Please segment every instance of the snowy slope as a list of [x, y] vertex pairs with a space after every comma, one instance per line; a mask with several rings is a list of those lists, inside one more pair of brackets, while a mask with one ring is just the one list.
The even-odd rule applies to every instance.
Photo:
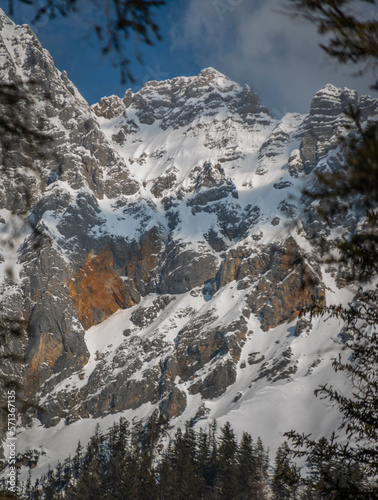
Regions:
[[[312, 233], [328, 235], [330, 230], [316, 212], [316, 203], [302, 195], [303, 188], [316, 187], [315, 172], [339, 169], [344, 155], [337, 139], [346, 122], [344, 111], [351, 104], [360, 104], [365, 122], [377, 118], [378, 101], [328, 85], [314, 96], [308, 116], [289, 112], [280, 120], [273, 119], [252, 89], [240, 86], [212, 68], [203, 69], [199, 75], [146, 84], [136, 95], [128, 90], [123, 98], [109, 96], [90, 108], [64, 73], [60, 73], [28, 27], [17, 27], [2, 15], [0, 53], [3, 82], [33, 79], [42, 82], [53, 97], [47, 103], [29, 87], [33, 100], [29, 115], [33, 117], [36, 108], [45, 112], [54, 140], [46, 148], [44, 159], [21, 147], [21, 179], [32, 188], [31, 206], [25, 206], [15, 249], [7, 249], [8, 220], [19, 191], [15, 176], [3, 176], [0, 220], [3, 246], [0, 259], [2, 306], [9, 313], [25, 317], [24, 335], [20, 341], [26, 354], [17, 376], [22, 377], [26, 395], [33, 404], [27, 416], [20, 418], [17, 445], [19, 454], [34, 449], [42, 453], [32, 475], [36, 477], [75, 450], [78, 439], [85, 445], [98, 422], [104, 431], [123, 414], [128, 419], [146, 419], [156, 410], [168, 416], [175, 428], [191, 418], [203, 427], [216, 418], [221, 426], [228, 419], [240, 435], [244, 430], [261, 437], [273, 454], [286, 432], [293, 428], [316, 436], [329, 435], [337, 426], [338, 415], [313, 395], [314, 388], [325, 382], [341, 387], [344, 381], [331, 370], [331, 359], [340, 353], [348, 357], [341, 334], [343, 326], [336, 319], [299, 317], [303, 308], [314, 303], [346, 303], [354, 297], [354, 286], [346, 287], [338, 270], [321, 263], [313, 244]], [[359, 224], [358, 214], [349, 214], [345, 220], [333, 219], [332, 232], [349, 233]], [[4, 268], [17, 260], [17, 275], [10, 282]], [[33, 181], [28, 181], [32, 165]]]
[[[197, 427], [205, 427], [216, 418], [220, 426], [229, 420], [240, 438], [243, 431], [247, 431], [255, 438], [261, 436], [265, 446], [269, 447], [271, 459], [284, 438], [283, 434], [292, 429], [311, 434], [316, 438], [329, 435], [338, 425], [338, 413], [314, 396], [313, 391], [321, 384], [326, 382], [345, 390], [343, 377], [337, 377], [331, 367], [331, 361], [343, 348], [337, 333], [341, 326], [336, 320], [317, 320], [297, 337], [295, 333], [295, 322], [280, 326], [267, 332], [261, 331], [258, 320], [252, 318], [248, 323], [251, 332], [244, 346], [237, 368], [237, 381], [220, 396], [209, 401], [200, 396], [187, 393], [188, 399], [186, 408], [182, 415], [172, 420], [173, 430], [195, 416], [200, 407]], [[55, 427], [43, 428], [38, 421], [19, 434], [18, 441], [19, 451], [34, 449], [47, 454], [41, 456], [38, 468], [34, 472], [34, 476], [47, 472], [48, 465], [52, 466], [69, 454], [73, 455], [79, 440], [83, 444], [88, 440], [98, 422], [104, 431], [122, 415], [130, 420], [147, 418], [157, 406], [147, 403], [134, 410], [128, 410], [100, 418], [83, 418], [67, 426], [63, 419]], [[86, 340], [92, 359], [85, 368], [85, 378], [72, 377], [63, 383], [72, 390], [84, 384], [95, 368], [94, 357], [105, 359], [110, 363], [113, 357], [123, 351], [127, 353], [130, 345], [123, 335], [124, 327], [130, 323], [131, 310], [117, 312], [100, 325], [92, 327], [86, 334]], [[198, 309], [198, 313], [203, 313], [213, 308], [211, 301], [205, 304], [189, 295], [177, 297], [172, 306], [154, 322], [137, 334], [138, 343], [159, 337], [160, 331], [167, 343], [173, 343], [175, 334], [183, 323], [183, 311], [189, 308]], [[236, 288], [231, 285], [223, 292], [216, 305], [222, 312], [218, 321], [225, 323], [235, 318], [235, 302], [231, 300]], [[133, 379], [140, 377], [142, 370], [149, 369], [161, 360], [153, 359], [132, 374]], [[187, 391], [187, 383], [177, 380], [177, 388]], [[152, 297], [147, 297], [143, 304], [151, 303]], [[173, 321], [176, 328], [172, 328]]]

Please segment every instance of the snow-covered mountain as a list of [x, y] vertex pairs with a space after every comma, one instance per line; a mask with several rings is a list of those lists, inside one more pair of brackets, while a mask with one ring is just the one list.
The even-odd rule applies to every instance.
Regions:
[[[1, 313], [7, 341], [2, 343], [2, 382], [18, 383], [18, 451], [39, 450], [38, 472], [74, 451], [78, 440], [86, 442], [98, 422], [104, 430], [122, 415], [130, 419], [146, 418], [157, 410], [169, 416], [176, 427], [191, 418], [203, 426], [216, 418], [221, 424], [229, 420], [238, 431], [249, 431], [273, 450], [283, 441], [283, 433], [293, 428], [320, 436], [335, 429], [338, 416], [312, 394], [322, 381], [340, 385], [329, 360], [343, 350], [342, 326], [336, 319], [299, 317], [300, 310], [314, 303], [348, 302], [354, 295], [353, 286], [345, 286], [342, 270], [322, 263], [313, 245], [312, 235], [352, 231], [359, 224], [358, 213], [335, 219], [330, 229], [318, 215], [316, 202], [302, 195], [303, 188], [316, 189], [315, 172], [339, 169], [344, 155], [337, 137], [344, 132], [348, 106], [360, 106], [363, 121], [377, 119], [378, 101], [328, 84], [315, 95], [308, 115], [289, 113], [279, 120], [273, 118], [250, 87], [239, 85], [210, 67], [196, 76], [149, 82], [135, 95], [128, 89], [123, 99], [111, 95], [90, 108], [65, 73], [57, 70], [52, 59], [28, 26], [15, 26], [2, 12], [0, 18], [0, 74], [3, 88], [15, 86], [28, 98], [20, 104], [28, 131], [45, 133], [37, 148], [26, 131], [2, 137], [2, 164], [0, 188], [1, 272]], [[4, 121], [13, 119], [8, 100], [1, 100]], [[10, 326], [22, 324], [22, 335], [13, 335]]]

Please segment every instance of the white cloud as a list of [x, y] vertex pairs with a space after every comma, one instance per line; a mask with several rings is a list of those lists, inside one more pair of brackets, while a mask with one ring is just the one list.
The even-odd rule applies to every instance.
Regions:
[[278, 115], [288, 110], [304, 112], [308, 111], [313, 94], [328, 82], [340, 86], [346, 86], [357, 89], [361, 93], [370, 93], [369, 84], [373, 82], [373, 77], [354, 78], [349, 75], [356, 68], [348, 68], [338, 65], [327, 57], [317, 44], [325, 41], [316, 32], [315, 26], [303, 21], [294, 20], [278, 11], [283, 10], [282, 3], [278, 0], [188, 0], [179, 20], [174, 23], [171, 33], [174, 50], [186, 50], [201, 67], [213, 66], [240, 83], [247, 83], [256, 90], [264, 104]]

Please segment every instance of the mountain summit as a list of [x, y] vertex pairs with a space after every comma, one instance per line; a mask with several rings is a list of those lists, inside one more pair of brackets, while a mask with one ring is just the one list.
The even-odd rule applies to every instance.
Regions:
[[[90, 108], [66, 74], [57, 70], [52, 59], [28, 26], [16, 26], [2, 13], [0, 20], [0, 60], [2, 84], [21, 88], [25, 99], [20, 105], [24, 126], [15, 146], [9, 131], [2, 137], [2, 164], [0, 190], [0, 228], [2, 232], [0, 301], [3, 324], [21, 324], [23, 335], [11, 337], [4, 348], [3, 383], [17, 383], [30, 409], [21, 412], [21, 398], [18, 407], [20, 417], [19, 452], [39, 448], [39, 466], [42, 473], [47, 464], [74, 451], [78, 439], [87, 440], [97, 424], [107, 428], [121, 415], [144, 420], [157, 411], [169, 417], [175, 426], [189, 419], [204, 425], [215, 418], [222, 422], [229, 420], [238, 430], [260, 435], [274, 450], [280, 443], [284, 431], [294, 428], [320, 435], [332, 427], [337, 417], [311, 395], [320, 382], [336, 380], [329, 361], [343, 349], [336, 320], [299, 318], [301, 309], [312, 304], [345, 301], [353, 297], [353, 287], [345, 288], [341, 270], [321, 262], [312, 244], [313, 233], [328, 235], [329, 228], [319, 216], [314, 201], [302, 194], [304, 186], [311, 190], [317, 185], [316, 172], [340, 169], [344, 152], [337, 141], [347, 120], [344, 113], [349, 105], [359, 105], [365, 122], [377, 118], [378, 100], [327, 85], [314, 96], [308, 116], [289, 112], [281, 120], [274, 119], [251, 88], [239, 85], [210, 67], [195, 76], [148, 82], [137, 94], [128, 89], [123, 98], [110, 95]], [[334, 230], [350, 233], [360, 223], [357, 212], [341, 219], [336, 216], [332, 222]], [[6, 121], [14, 118], [12, 108], [6, 102], [0, 106]], [[37, 143], [30, 143], [30, 132], [44, 135]]]

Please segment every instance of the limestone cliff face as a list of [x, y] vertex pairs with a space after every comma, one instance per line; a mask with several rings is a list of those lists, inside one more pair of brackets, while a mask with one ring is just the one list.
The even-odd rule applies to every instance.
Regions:
[[[39, 409], [29, 413], [51, 427], [63, 417], [67, 424], [87, 416], [95, 418], [145, 406], [174, 418], [183, 414], [198, 418], [210, 411], [205, 405], [230, 393], [249, 370], [251, 388], [256, 381], [279, 381], [293, 377], [300, 363], [291, 352], [291, 339], [310, 334], [313, 325], [297, 318], [303, 308], [325, 301], [331, 282], [309, 238], [314, 232], [327, 236], [327, 229], [311, 199], [300, 195], [305, 183], [309, 190], [317, 188], [314, 172], [340, 168], [343, 153], [336, 139], [347, 120], [342, 111], [351, 104], [361, 106], [364, 121], [377, 117], [378, 101], [327, 85], [314, 96], [309, 116], [288, 113], [282, 120], [274, 120], [252, 89], [239, 85], [210, 67], [196, 76], [147, 83], [140, 92], [104, 98], [91, 109], [64, 72], [60, 73], [29, 27], [15, 26], [3, 13], [0, 17], [1, 74], [4, 82], [21, 86], [27, 97], [21, 115], [33, 132], [40, 129], [47, 138], [35, 149], [25, 133], [20, 139], [20, 148], [11, 147], [7, 133], [1, 139], [3, 169], [0, 173], [0, 229], [4, 237], [0, 257], [1, 275], [9, 263], [8, 249], [18, 259], [17, 272], [0, 283], [0, 308], [3, 324], [19, 324], [21, 334], [2, 347], [6, 357], [22, 351], [18, 371], [7, 361], [3, 372], [14, 381], [26, 380], [24, 387]], [[260, 351], [261, 338], [283, 332], [273, 345], [283, 344], [282, 351]], [[333, 224], [348, 233], [359, 223], [355, 214], [348, 214], [348, 224], [335, 218]], [[4, 243], [17, 225], [16, 247], [11, 249]], [[4, 103], [2, 111], [12, 121], [12, 109]], [[106, 335], [99, 334], [106, 319]]]
[[221, 265], [216, 280], [218, 289], [230, 282], [236, 280], [239, 288], [250, 290], [247, 301], [250, 311], [260, 318], [262, 328], [266, 330], [273, 328], [284, 322], [289, 322], [297, 318], [302, 310], [316, 303], [325, 303], [325, 295], [324, 286], [321, 281], [321, 271], [314, 261], [306, 256], [292, 236], [278, 245], [276, 244], [260, 248], [258, 252], [248, 247], [242, 247], [229, 253]]
[[79, 319], [85, 330], [101, 322], [120, 308], [129, 307], [135, 304], [131, 301], [127, 301], [125, 292], [123, 282], [113, 269], [114, 263], [113, 255], [109, 248], [97, 255], [89, 254], [85, 262], [78, 272], [74, 274], [70, 281], [69, 288], [75, 304]]
[[[66, 259], [59, 247], [64, 235], [56, 241], [53, 228], [48, 221], [49, 215], [67, 214], [71, 203], [76, 197], [71, 190], [89, 189], [96, 199], [116, 193], [128, 193], [138, 191], [137, 183], [132, 179], [125, 164], [108, 144], [90, 108], [65, 73], [57, 70], [49, 53], [43, 48], [30, 28], [26, 26], [16, 26], [2, 13], [0, 17], [1, 75], [1, 84], [9, 86], [10, 92], [22, 95], [22, 100], [2, 99], [1, 112], [9, 127], [21, 124], [23, 132], [13, 133], [7, 130], [1, 137], [1, 156], [2, 168], [0, 188], [0, 208], [5, 216], [5, 230], [12, 238], [20, 241], [21, 235], [25, 237], [20, 254], [21, 269], [18, 285], [24, 301], [23, 306], [28, 341], [26, 348], [26, 383], [32, 396], [41, 384], [52, 375], [56, 376], [82, 367], [88, 361], [88, 354], [84, 341], [84, 330], [79, 320], [68, 287], [69, 281], [78, 263]], [[15, 220], [10, 214], [30, 215], [29, 220], [35, 232], [28, 238], [29, 223]], [[106, 172], [120, 173], [110, 187], [106, 180]], [[65, 190], [56, 185], [57, 181], [71, 189]], [[78, 226], [77, 218], [72, 226]]]
[[70, 280], [69, 288], [80, 321], [85, 329], [101, 322], [119, 309], [128, 308], [140, 302], [141, 296], [145, 295], [148, 287], [157, 289], [151, 282], [151, 273], [158, 265], [162, 244], [158, 229], [155, 227], [144, 233], [139, 242], [135, 241], [128, 245], [125, 241], [117, 239], [111, 240], [110, 245], [96, 255], [93, 250], [88, 254], [80, 269], [73, 274]]

